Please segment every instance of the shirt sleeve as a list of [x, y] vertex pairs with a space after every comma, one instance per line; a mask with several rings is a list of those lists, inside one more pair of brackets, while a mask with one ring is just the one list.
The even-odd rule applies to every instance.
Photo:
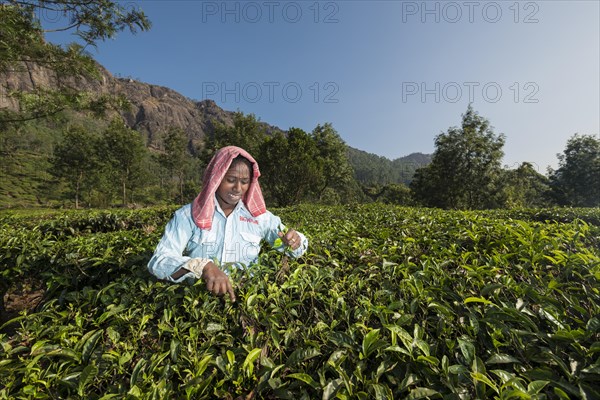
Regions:
[[[279, 251], [284, 251], [286, 246], [282, 245], [276, 248], [274, 245], [275, 240], [279, 238], [278, 232], [282, 232], [286, 230], [286, 226], [282, 224], [280, 217], [274, 215], [267, 211], [269, 215], [268, 223], [268, 227], [267, 231], [265, 235], [265, 239], [271, 246]], [[302, 256], [308, 248], [308, 239], [301, 233], [297, 231], [301, 239], [301, 243], [299, 247], [295, 250], [289, 250], [285, 252], [295, 258]]]
[[183, 255], [188, 242], [192, 235], [192, 221], [191, 217], [184, 207], [176, 212], [174, 216], [166, 226], [165, 231], [155, 250], [153, 255], [148, 264], [148, 270], [154, 275], [160, 279], [164, 279], [173, 282], [181, 282], [188, 278], [194, 278], [194, 274], [190, 272], [175, 280], [170, 276], [175, 272], [181, 268], [191, 258]]

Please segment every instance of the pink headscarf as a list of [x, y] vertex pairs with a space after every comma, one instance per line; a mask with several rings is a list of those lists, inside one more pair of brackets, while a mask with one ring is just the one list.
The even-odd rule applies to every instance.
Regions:
[[257, 163], [251, 155], [241, 148], [234, 146], [227, 146], [218, 150], [209, 163], [204, 173], [203, 180], [203, 188], [192, 204], [192, 217], [196, 225], [201, 229], [210, 229], [212, 225], [212, 221], [215, 210], [215, 193], [224, 177], [231, 165], [233, 159], [240, 155], [249, 160], [252, 164], [253, 169], [251, 181], [249, 187], [242, 200], [251, 214], [255, 217], [266, 212], [266, 206], [264, 200], [258, 181], [260, 174], [259, 168]]

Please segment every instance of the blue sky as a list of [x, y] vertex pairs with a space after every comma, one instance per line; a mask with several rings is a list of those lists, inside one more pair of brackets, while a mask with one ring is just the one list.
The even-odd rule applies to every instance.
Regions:
[[[223, 109], [255, 114], [261, 120], [285, 129], [296, 126], [310, 132], [317, 124], [331, 123], [348, 145], [392, 159], [416, 152], [433, 153], [435, 136], [459, 124], [470, 101], [477, 112], [488, 119], [496, 132], [506, 135], [504, 164], [512, 168], [524, 161], [532, 162], [541, 174], [558, 163], [556, 154], [562, 152], [568, 139], [575, 133], [600, 135], [600, 2], [596, 1], [214, 1], [153, 1], [123, 2], [126, 7], [140, 7], [154, 24], [151, 30], [133, 35], [123, 32], [89, 52], [112, 73], [171, 88], [192, 99], [212, 98]], [[66, 41], [65, 37], [49, 36], [49, 40]]]

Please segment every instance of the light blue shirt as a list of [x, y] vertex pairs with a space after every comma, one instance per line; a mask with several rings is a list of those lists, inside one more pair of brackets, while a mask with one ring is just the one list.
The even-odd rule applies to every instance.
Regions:
[[[215, 198], [215, 212], [213, 217], [211, 229], [202, 231], [194, 222], [191, 215], [191, 204], [186, 205], [176, 211], [174, 216], [167, 225], [164, 233], [148, 265], [148, 270], [158, 278], [178, 282], [194, 277], [194, 273], [189, 273], [174, 281], [170, 276], [192, 258], [202, 258], [214, 260], [221, 264], [234, 263], [239, 268], [246, 268], [257, 260], [260, 248], [260, 241], [264, 238], [272, 247], [279, 233], [285, 229], [281, 222], [280, 218], [268, 211], [254, 218], [241, 200], [227, 218]], [[301, 245], [296, 250], [287, 252], [294, 257], [299, 257], [305, 252], [308, 246], [308, 241], [304, 235], [299, 233], [301, 240]], [[282, 245], [277, 250], [284, 251], [286, 245]]]

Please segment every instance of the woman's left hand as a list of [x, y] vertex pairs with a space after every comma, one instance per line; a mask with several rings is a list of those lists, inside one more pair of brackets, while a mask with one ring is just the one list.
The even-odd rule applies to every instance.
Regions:
[[301, 244], [301, 238], [299, 234], [295, 230], [291, 229], [284, 234], [283, 232], [279, 232], [278, 235], [282, 240], [282, 241], [285, 245], [290, 247], [293, 251], [299, 248]]

